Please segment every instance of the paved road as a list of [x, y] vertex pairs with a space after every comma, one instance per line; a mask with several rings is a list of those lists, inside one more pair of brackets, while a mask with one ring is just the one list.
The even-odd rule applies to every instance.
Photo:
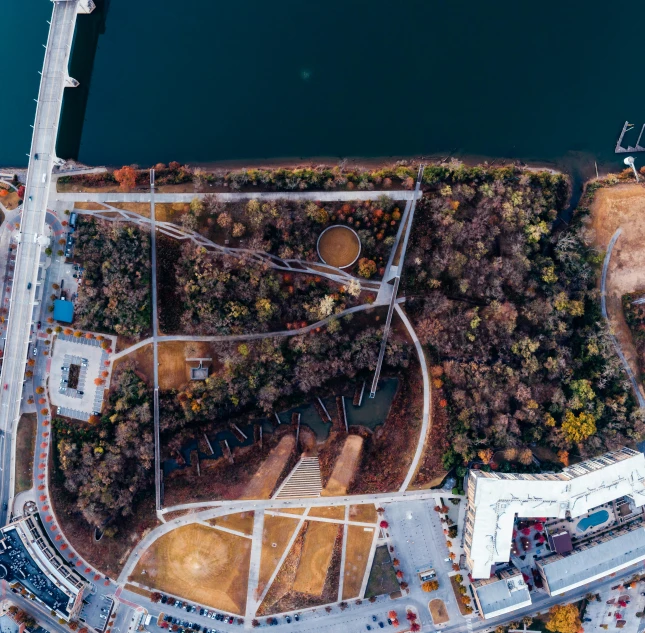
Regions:
[[[68, 61], [75, 27], [77, 4], [76, 0], [54, 4], [39, 93], [26, 184], [26, 188], [7, 329], [7, 335], [0, 381], [0, 428], [10, 439], [19, 419], [21, 400], [23, 396], [23, 381], [29, 343], [30, 327], [32, 323], [37, 274], [41, 251], [45, 243], [43, 238], [50, 180], [55, 157], [55, 148], [64, 88], [67, 77]], [[8, 490], [6, 472], [8, 465], [5, 461], [0, 478], [0, 521], [3, 525], [8, 517], [3, 504], [11, 502], [12, 490]]]
[[[195, 193], [155, 193], [156, 203], [171, 203], [175, 202], [190, 203], [195, 197], [202, 198], [207, 195], [213, 195], [223, 202], [231, 202], [251, 199], [276, 200], [293, 198], [298, 200], [331, 201], [376, 200], [383, 195], [395, 200], [413, 200], [416, 191], [398, 190], [400, 191], [382, 190], [380, 191], [339, 191], [305, 192], [300, 191], [274, 192], [217, 193], [213, 194]], [[53, 182], [51, 195], [58, 201], [65, 202], [136, 202], [149, 203], [151, 199], [151, 193], [85, 193], [67, 193], [57, 192]]]

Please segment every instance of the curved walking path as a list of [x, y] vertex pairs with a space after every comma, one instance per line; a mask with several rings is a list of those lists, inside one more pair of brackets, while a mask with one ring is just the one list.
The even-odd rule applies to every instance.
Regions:
[[[353, 280], [359, 282], [361, 289], [368, 291], [379, 292], [382, 286], [382, 281], [372, 281], [351, 275], [346, 271], [321, 262], [312, 262], [296, 259], [284, 259], [263, 250], [225, 246], [212, 241], [196, 231], [185, 229], [171, 222], [163, 221], [154, 221], [154, 225], [160, 233], [179, 241], [187, 240], [208, 250], [217, 251], [233, 257], [242, 258], [251, 258], [276, 270], [321, 276], [342, 284]], [[113, 222], [125, 221], [134, 223], [149, 231], [151, 220], [137, 213], [114, 207], [104, 202], [105, 210], [90, 210], [76, 209], [76, 213], [93, 217], [104, 221]]]
[[645, 399], [642, 394], [637, 380], [623, 352], [617, 339], [611, 330], [611, 325], [608, 314], [606, 304], [606, 282], [609, 265], [613, 249], [618, 239], [622, 233], [622, 229], [618, 228], [610, 240], [604, 260], [603, 265], [601, 279], [601, 307], [602, 315], [606, 322], [608, 327], [608, 332], [617, 353], [621, 361], [629, 379], [641, 409], [645, 409]]
[[[377, 307], [381, 304], [375, 303], [369, 304], [363, 304], [353, 307], [301, 328], [290, 330], [283, 330], [271, 332], [250, 333], [235, 335], [175, 335], [157, 336], [158, 343], [177, 341], [220, 342], [254, 340], [269, 338], [289, 337], [307, 333], [312, 331], [327, 324], [331, 321], [357, 312], [364, 311]], [[149, 337], [113, 355], [111, 360], [115, 361], [134, 352], [147, 345], [153, 343], [153, 337]], [[405, 298], [398, 298], [397, 303], [405, 302]]]
[[412, 339], [417, 352], [422, 373], [423, 387], [423, 402], [422, 425], [414, 456], [405, 479], [400, 489], [400, 492], [406, 491], [415, 476], [426, 445], [429, 438], [430, 425], [431, 393], [429, 376], [423, 347], [412, 325], [407, 316], [399, 304], [397, 302], [395, 309], [405, 326]]

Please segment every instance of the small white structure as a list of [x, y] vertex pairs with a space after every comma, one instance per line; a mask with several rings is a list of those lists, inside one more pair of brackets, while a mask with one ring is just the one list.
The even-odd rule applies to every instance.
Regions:
[[569, 467], [558, 473], [526, 474], [506, 474], [471, 470], [468, 475], [467, 490], [468, 503], [464, 528], [464, 547], [472, 577], [476, 579], [490, 578], [493, 564], [509, 561], [515, 515], [526, 518], [564, 518], [581, 516], [591, 509], [623, 496], [631, 497], [636, 508], [645, 504], [645, 456], [639, 452], [626, 447]]

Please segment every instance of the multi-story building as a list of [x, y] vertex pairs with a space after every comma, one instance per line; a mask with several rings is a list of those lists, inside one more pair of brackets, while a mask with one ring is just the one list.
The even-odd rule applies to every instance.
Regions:
[[[508, 474], [470, 470], [467, 482], [467, 509], [464, 528], [464, 548], [472, 579], [490, 579], [496, 564], [509, 562], [515, 518], [555, 518], [568, 519], [584, 515], [592, 509], [622, 497], [629, 497], [637, 509], [645, 504], [645, 455], [626, 447], [566, 468], [559, 473], [521, 474]], [[640, 548], [633, 547], [634, 554], [624, 566], [645, 558], [645, 549], [641, 559]], [[645, 531], [640, 529], [632, 539], [642, 539], [645, 548]], [[610, 566], [611, 553], [606, 551], [608, 558], [604, 566]], [[596, 558], [608, 548], [604, 548], [595, 553]]]
[[0, 579], [4, 580], [11, 586], [32, 595], [60, 618], [69, 621], [77, 616], [81, 608], [87, 583], [65, 562], [60, 558], [45, 532], [37, 512], [33, 512], [17, 519], [0, 530]]

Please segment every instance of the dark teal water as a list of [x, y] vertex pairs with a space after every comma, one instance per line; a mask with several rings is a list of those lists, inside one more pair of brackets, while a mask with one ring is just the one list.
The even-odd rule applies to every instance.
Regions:
[[[489, 3], [472, 0], [405, 0], [395, 4], [381, 0], [288, 0], [231, 2], [196, 0], [105, 0], [101, 15], [80, 18], [72, 71], [84, 84], [66, 103], [59, 153], [93, 164], [150, 163], [173, 160], [191, 163], [240, 159], [325, 156], [386, 156], [444, 154], [496, 156], [592, 165], [595, 159], [609, 167], [620, 164], [612, 150], [625, 119], [637, 124], [632, 143], [645, 119], [645, 86], [638, 69], [645, 14], [643, 2], [621, 5], [591, 0], [546, 0], [538, 4], [505, 0]], [[5, 0], [0, 55], [5, 62], [5, 97], [0, 103], [3, 131], [0, 164], [25, 164], [31, 122], [50, 4], [49, 0]]]

